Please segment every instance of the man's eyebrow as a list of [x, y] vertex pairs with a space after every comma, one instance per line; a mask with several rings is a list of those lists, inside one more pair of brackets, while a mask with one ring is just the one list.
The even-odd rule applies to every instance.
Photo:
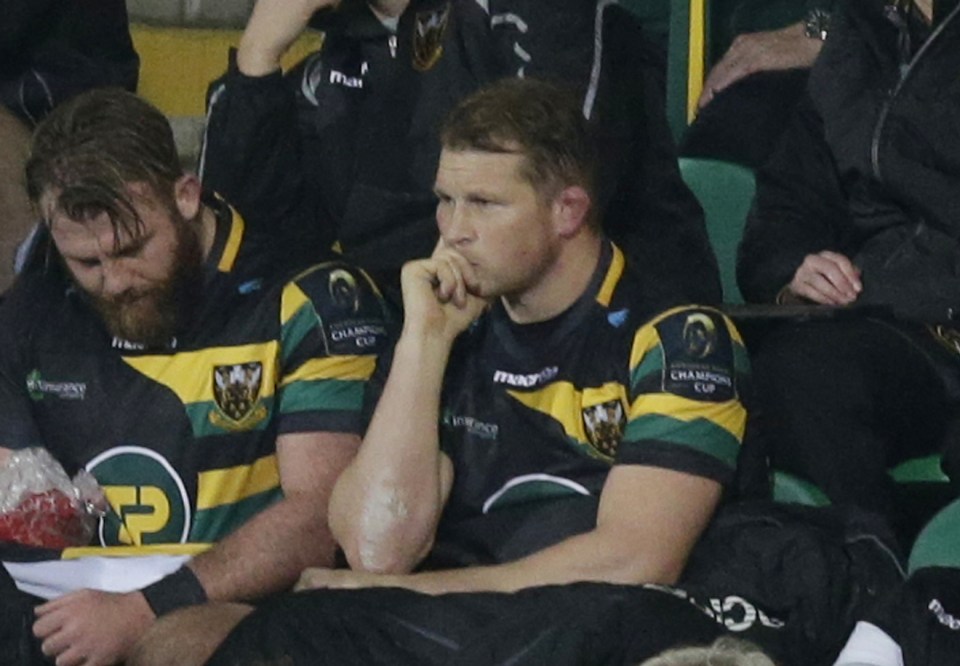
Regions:
[[118, 238], [111, 255], [118, 257], [130, 256], [140, 251], [151, 237], [153, 233], [142, 233], [130, 238], [124, 243]]

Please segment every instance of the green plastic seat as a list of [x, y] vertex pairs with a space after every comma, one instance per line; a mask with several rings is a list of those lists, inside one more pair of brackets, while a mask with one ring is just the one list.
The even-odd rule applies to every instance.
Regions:
[[960, 568], [960, 499], [957, 499], [938, 512], [926, 525], [916, 538], [909, 557], [908, 570], [911, 574], [920, 569], [935, 566]]
[[743, 299], [736, 283], [736, 255], [746, 218], [752, 202], [755, 190], [755, 178], [752, 170], [737, 164], [712, 159], [685, 157], [679, 159], [679, 165], [682, 176], [704, 209], [708, 236], [719, 266], [725, 304], [743, 304]]
[[817, 507], [830, 505], [830, 500], [820, 488], [814, 484], [786, 472], [777, 470], [773, 474], [773, 499], [778, 502], [793, 503]]
[[948, 477], [941, 468], [941, 454], [934, 454], [929, 456], [907, 460], [888, 471], [890, 475], [897, 483], [903, 484], [908, 483], [941, 483], [950, 482]]

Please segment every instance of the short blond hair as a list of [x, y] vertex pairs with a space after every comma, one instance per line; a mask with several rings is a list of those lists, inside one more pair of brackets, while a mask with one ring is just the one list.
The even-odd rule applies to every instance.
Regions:
[[698, 646], [673, 648], [641, 663], [639, 666], [776, 666], [775, 662], [757, 646], [750, 642], [728, 637], [721, 637], [708, 646]]

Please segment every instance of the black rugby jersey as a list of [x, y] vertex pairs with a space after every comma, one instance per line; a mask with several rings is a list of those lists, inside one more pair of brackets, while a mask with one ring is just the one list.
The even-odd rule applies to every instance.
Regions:
[[148, 349], [113, 337], [59, 268], [25, 276], [0, 307], [0, 445], [12, 448], [46, 446], [71, 474], [87, 467], [103, 486], [111, 507], [95, 538], [102, 547], [215, 542], [281, 496], [274, 440], [283, 433], [323, 431], [361, 433], [362, 390], [386, 337], [386, 314], [380, 293], [364, 273], [338, 261], [315, 266], [288, 280], [268, 276], [256, 266], [262, 255], [254, 238], [245, 237], [243, 220], [222, 203], [210, 201], [217, 213], [216, 239], [208, 261], [197, 317], [164, 349]]
[[716, 309], [688, 305], [668, 307], [626, 267], [621, 250], [607, 243], [597, 270], [585, 294], [565, 312], [550, 321], [524, 325], [514, 324], [498, 302], [457, 341], [445, 378], [441, 419], [441, 449], [452, 459], [456, 476], [444, 520], [465, 518], [526, 501], [574, 494], [598, 496], [612, 464], [643, 464], [687, 472], [726, 483], [732, 479], [747, 417], [737, 389], [749, 366], [743, 343], [732, 323]]

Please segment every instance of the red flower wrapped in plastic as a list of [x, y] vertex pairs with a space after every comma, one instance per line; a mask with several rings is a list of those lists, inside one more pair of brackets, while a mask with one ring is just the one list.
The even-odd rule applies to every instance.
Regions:
[[13, 542], [25, 545], [57, 549], [88, 545], [106, 504], [101, 490], [92, 475], [83, 470], [71, 480], [57, 461], [43, 448], [31, 448], [13, 452], [8, 461], [0, 470], [0, 541]]

